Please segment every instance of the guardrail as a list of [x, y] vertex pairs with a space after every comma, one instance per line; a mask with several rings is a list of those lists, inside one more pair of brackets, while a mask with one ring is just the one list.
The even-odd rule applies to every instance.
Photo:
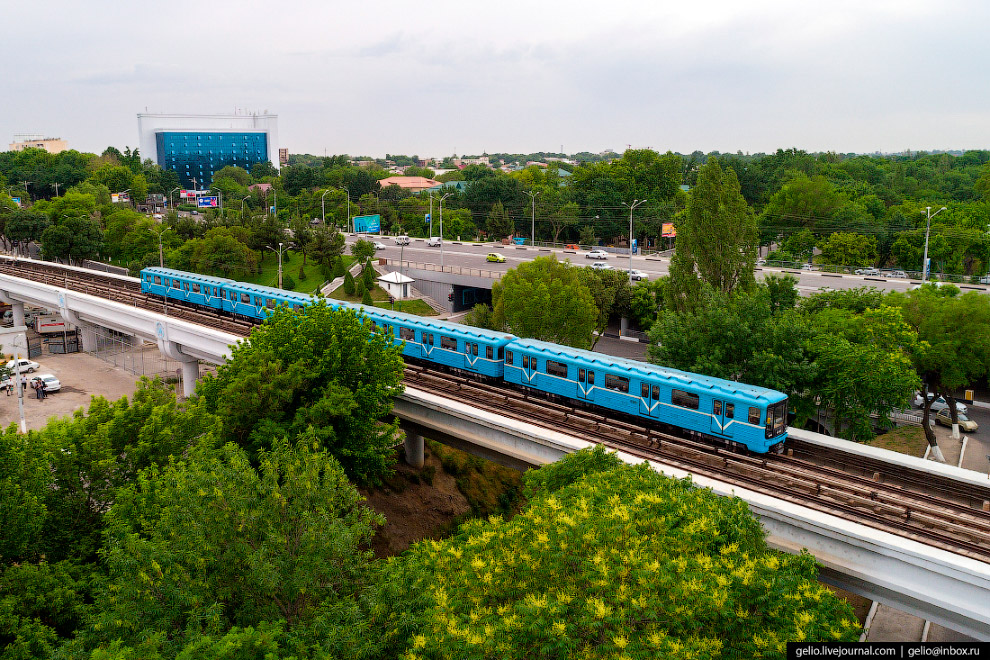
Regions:
[[483, 269], [454, 266], [441, 266], [432, 263], [414, 262], [407, 260], [400, 260], [388, 258], [378, 258], [379, 263], [385, 262], [385, 264], [396, 268], [402, 268], [461, 275], [487, 278], [496, 280], [500, 279], [503, 274], [502, 272]]

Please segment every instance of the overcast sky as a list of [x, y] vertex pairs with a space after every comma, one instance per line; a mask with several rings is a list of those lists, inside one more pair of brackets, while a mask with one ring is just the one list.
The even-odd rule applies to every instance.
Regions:
[[713, 0], [570, 1], [430, 2], [274, 2], [210, 0], [198, 2], [0, 0], [0, 59], [4, 64], [0, 102], [0, 151], [18, 133], [41, 133], [66, 139], [71, 147], [86, 151], [137, 145], [137, 112], [221, 113], [267, 110], [278, 115], [281, 146], [298, 153], [383, 156], [387, 153], [427, 156], [489, 152], [584, 151], [649, 147], [662, 151], [770, 152], [780, 147], [861, 152], [990, 147], [990, 41], [986, 36], [990, 3], [978, 0], [733, 1]]

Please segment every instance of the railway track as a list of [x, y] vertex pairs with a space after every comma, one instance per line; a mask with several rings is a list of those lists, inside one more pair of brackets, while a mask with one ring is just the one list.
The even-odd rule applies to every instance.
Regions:
[[[639, 457], [653, 460], [850, 520], [979, 560], [990, 561], [990, 512], [982, 509], [990, 497], [990, 490], [871, 459], [851, 456], [790, 439], [787, 454], [755, 456], [713, 446], [696, 439], [684, 438], [605, 416], [599, 412], [571, 407], [499, 385], [481, 383], [458, 375], [430, 372], [417, 365], [407, 364], [405, 375], [407, 384], [446, 394], [482, 409], [554, 430], [568, 432]], [[163, 301], [141, 294], [138, 282], [110, 275], [4, 258], [0, 260], [0, 272], [102, 297], [245, 336], [254, 324]]]

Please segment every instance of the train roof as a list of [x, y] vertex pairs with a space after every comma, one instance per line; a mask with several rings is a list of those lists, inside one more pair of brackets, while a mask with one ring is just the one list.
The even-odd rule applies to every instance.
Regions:
[[[348, 304], [352, 308], [386, 322], [400, 323], [438, 332], [443, 332], [469, 338], [476, 338], [498, 343], [506, 343], [516, 338], [507, 332], [501, 332], [454, 323], [382, 308], [366, 308], [362, 305]], [[340, 301], [327, 300], [331, 303], [336, 303]]]
[[269, 297], [277, 297], [295, 300], [304, 304], [308, 304], [317, 300], [315, 296], [262, 285], [237, 281], [228, 281], [225, 285], [228, 289], [265, 295]]
[[208, 282], [220, 285], [228, 285], [236, 282], [231, 279], [188, 272], [168, 268], [156, 267], [146, 267], [140, 272], [147, 273], [156, 274], [178, 279], [184, 279], [192, 281]]
[[783, 393], [770, 389], [679, 370], [634, 360], [555, 344], [533, 339], [517, 338], [513, 345], [526, 349], [539, 352], [549, 357], [556, 357], [617, 370], [638, 376], [656, 376], [688, 388], [716, 389], [726, 394], [741, 394], [773, 403], [785, 397]]

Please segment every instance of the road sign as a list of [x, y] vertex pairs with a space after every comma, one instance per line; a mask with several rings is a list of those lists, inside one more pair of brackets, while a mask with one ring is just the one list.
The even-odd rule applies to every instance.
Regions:
[[197, 198], [197, 208], [216, 208], [218, 205], [218, 196], [203, 196]]

